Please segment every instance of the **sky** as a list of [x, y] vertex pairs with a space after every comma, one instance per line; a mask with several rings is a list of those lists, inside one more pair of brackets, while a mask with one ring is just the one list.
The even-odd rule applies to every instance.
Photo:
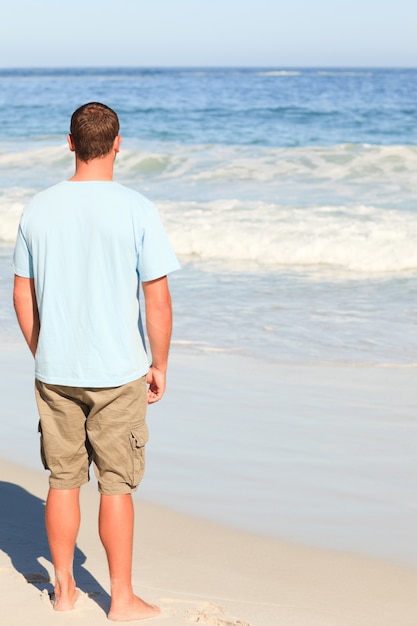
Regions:
[[64, 67], [139, 66], [160, 67], [185, 66], [312, 67], [316, 66], [349, 67], [417, 67], [417, 0], [278, 0], [70, 0], [6, 0], [1, 8], [2, 30], [0, 41], [0, 67]]

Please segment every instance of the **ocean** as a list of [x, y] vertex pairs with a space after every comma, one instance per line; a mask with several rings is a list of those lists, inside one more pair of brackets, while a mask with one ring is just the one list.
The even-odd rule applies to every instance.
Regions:
[[[143, 192], [156, 202], [184, 270], [170, 279], [176, 302], [174, 344], [191, 351], [225, 351], [258, 356], [282, 363], [405, 364], [416, 363], [417, 316], [412, 297], [417, 285], [417, 176], [417, 70], [334, 69], [111, 69], [0, 70], [0, 237], [3, 261], [14, 241], [18, 219], [24, 204], [35, 192], [72, 174], [73, 160], [65, 145], [71, 111], [86, 101], [101, 100], [118, 110], [123, 138], [122, 151], [116, 165], [115, 179]], [[5, 303], [1, 319], [1, 338], [15, 340], [15, 329], [9, 328], [10, 311]]]
[[[174, 306], [173, 350], [183, 354], [243, 357], [277, 365], [346, 367], [385, 366], [411, 368], [417, 364], [417, 313], [415, 302], [417, 280], [417, 70], [386, 69], [200, 68], [191, 69], [81, 68], [0, 70], [0, 341], [5, 345], [21, 342], [10, 299], [12, 280], [10, 261], [20, 213], [32, 194], [73, 174], [73, 157], [65, 145], [71, 112], [86, 101], [103, 101], [119, 113], [123, 143], [115, 168], [115, 179], [147, 195], [156, 203], [183, 269], [169, 277]], [[253, 518], [248, 527], [274, 534], [270, 497], [265, 492], [259, 510], [268, 510], [268, 528]], [[281, 428], [278, 417], [271, 413], [263, 443]], [[234, 482], [241, 506], [245, 497], [237, 458]], [[269, 468], [258, 469], [266, 474], [279, 470], [271, 452]], [[216, 500], [214, 494], [207, 491], [207, 507]], [[262, 444], [252, 455], [262, 458]], [[208, 456], [207, 464], [215, 460], [215, 449]], [[221, 497], [216, 501], [221, 519]], [[210, 427], [200, 424], [201, 433]]]

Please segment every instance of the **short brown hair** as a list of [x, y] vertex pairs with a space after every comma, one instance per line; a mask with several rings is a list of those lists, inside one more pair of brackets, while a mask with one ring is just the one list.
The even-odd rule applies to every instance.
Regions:
[[115, 139], [119, 132], [119, 122], [117, 114], [112, 109], [105, 105], [98, 102], [91, 102], [81, 106], [72, 114], [70, 127], [70, 131], [73, 141], [75, 152], [78, 158], [84, 162], [107, 155], [111, 150]]

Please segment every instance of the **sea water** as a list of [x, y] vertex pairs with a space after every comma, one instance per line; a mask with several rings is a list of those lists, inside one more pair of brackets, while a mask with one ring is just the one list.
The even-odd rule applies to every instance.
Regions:
[[[87, 101], [103, 101], [117, 110], [121, 121], [122, 149], [116, 160], [115, 179], [149, 196], [157, 205], [183, 269], [170, 277], [175, 316], [173, 350], [195, 354], [228, 354], [275, 364], [361, 367], [367, 365], [413, 367], [417, 362], [417, 314], [415, 304], [417, 281], [417, 76], [416, 70], [251, 68], [198, 69], [0, 69], [0, 339], [5, 345], [21, 341], [11, 304], [11, 254], [21, 210], [34, 193], [73, 174], [73, 157], [65, 144], [72, 110]], [[271, 497], [267, 494], [258, 502], [259, 518], [247, 516], [249, 528], [271, 532], [274, 525], [282, 532], [282, 514], [276, 509], [271, 519]], [[229, 486], [239, 495], [239, 518], [244, 517], [243, 473], [236, 449], [230, 449], [228, 463], [234, 466], [234, 478]], [[215, 495], [200, 482], [201, 500], [222, 519], [222, 493]], [[265, 447], [283, 425], [269, 408], [269, 425], [263, 434]], [[269, 468], [254, 464], [260, 476], [277, 473], [281, 457], [271, 457]], [[215, 461], [215, 447], [200, 457], [201, 473]], [[262, 458], [262, 442], [251, 454]], [[199, 423], [200, 434], [210, 430], [209, 424]], [[259, 521], [268, 510], [268, 528]], [[241, 442], [245, 444], [245, 429], [238, 430]], [[270, 489], [279, 490], [279, 478]], [[401, 434], [407, 442], [407, 428]]]
[[[0, 239], [4, 246], [12, 246], [21, 209], [34, 192], [71, 175], [73, 162], [65, 141], [71, 112], [83, 102], [101, 100], [118, 110], [123, 138], [122, 151], [116, 163], [116, 179], [144, 193], [156, 202], [184, 270], [170, 279], [175, 299], [174, 343], [187, 350], [223, 350], [258, 356], [280, 362], [408, 364], [416, 362], [417, 317], [412, 297], [417, 284], [417, 146], [417, 72], [412, 70], [164, 69], [114, 69], [4, 70], [0, 71]], [[5, 302], [1, 322], [2, 338], [14, 336]]]

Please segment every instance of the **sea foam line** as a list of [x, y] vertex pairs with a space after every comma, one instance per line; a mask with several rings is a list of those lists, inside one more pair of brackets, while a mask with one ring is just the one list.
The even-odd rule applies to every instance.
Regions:
[[266, 269], [276, 266], [295, 267], [308, 267], [325, 266], [329, 268], [342, 269], [364, 276], [377, 273], [417, 271], [417, 214], [366, 206], [326, 206], [303, 209], [260, 202], [244, 202], [237, 200], [219, 200], [211, 202], [159, 202], [174, 247], [180, 255], [203, 259], [220, 260], [242, 263], [253, 262]]
[[[288, 148], [213, 144], [207, 145], [190, 145], [156, 142], [142, 142], [127, 138], [117, 159], [115, 173], [116, 178], [130, 185], [178, 180], [178, 185], [214, 183], [234, 185], [247, 182], [276, 184], [280, 182], [320, 187], [332, 184], [346, 190], [352, 187], [373, 188], [376, 196], [381, 190], [416, 196], [417, 192], [417, 148], [413, 146], [382, 146], [343, 144], [331, 146]], [[3, 186], [46, 186], [69, 176], [73, 166], [73, 158], [65, 144], [55, 146], [33, 143], [20, 150], [3, 150], [0, 154], [0, 172]], [[263, 192], [260, 187], [260, 200]]]

